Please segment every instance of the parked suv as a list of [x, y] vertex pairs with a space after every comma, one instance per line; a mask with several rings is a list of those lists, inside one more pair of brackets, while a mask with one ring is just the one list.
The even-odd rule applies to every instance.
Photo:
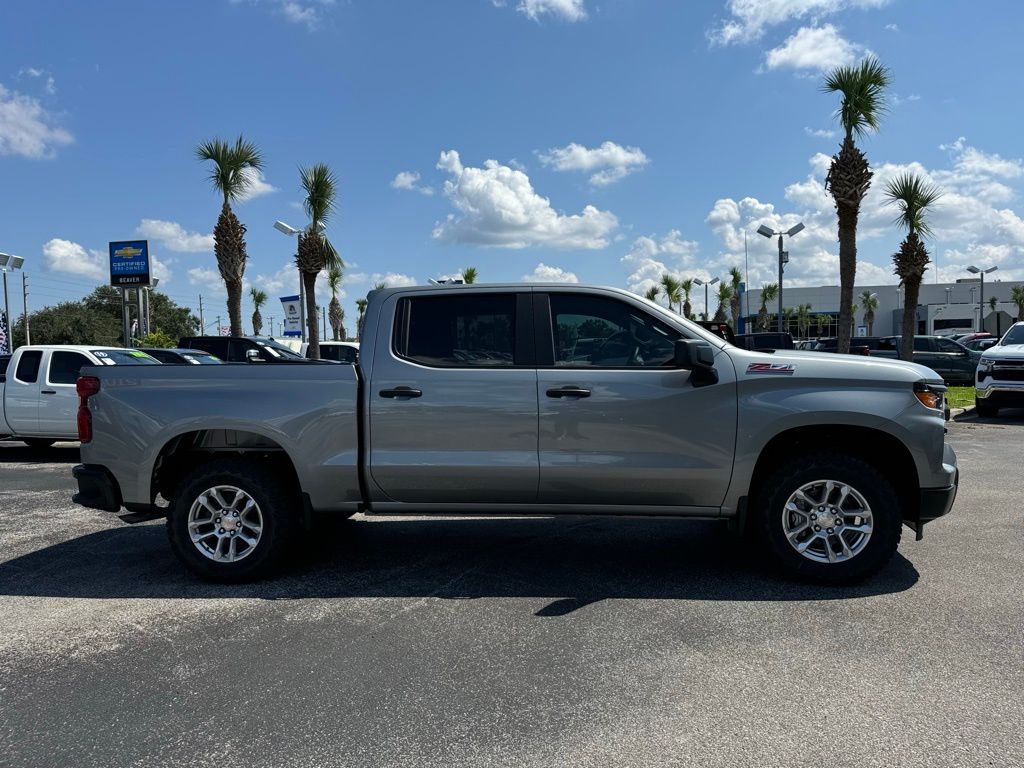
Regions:
[[[971, 385], [974, 381], [974, 372], [981, 355], [946, 337], [921, 335], [914, 337], [913, 362], [923, 365], [939, 373], [946, 382], [952, 384]], [[899, 336], [886, 336], [884, 337], [858, 337], [851, 339], [851, 353], [899, 360], [903, 339]], [[823, 339], [818, 343], [817, 351], [836, 352], [836, 339]]]
[[997, 344], [983, 352], [976, 370], [976, 405], [977, 413], [982, 416], [998, 416], [1000, 407], [1024, 407], [1024, 322], [1018, 322], [1011, 327]]
[[252, 337], [201, 336], [180, 338], [178, 347], [184, 349], [197, 349], [205, 351], [225, 362], [249, 362], [249, 351], [256, 351], [255, 361], [267, 363], [287, 363], [302, 362], [306, 359], [286, 346], [272, 339]]

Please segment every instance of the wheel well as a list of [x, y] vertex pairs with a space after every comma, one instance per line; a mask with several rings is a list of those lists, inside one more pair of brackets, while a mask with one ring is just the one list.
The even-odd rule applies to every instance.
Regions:
[[288, 454], [277, 442], [257, 433], [235, 430], [199, 430], [179, 435], [167, 442], [158, 455], [151, 480], [151, 495], [155, 498], [158, 493], [170, 502], [182, 478], [199, 466], [209, 461], [229, 455], [238, 456], [252, 461], [265, 462], [268, 469], [284, 479], [298, 491], [300, 486], [294, 464]]
[[760, 486], [782, 462], [800, 453], [822, 452], [822, 446], [828, 446], [830, 451], [856, 457], [875, 467], [891, 482], [897, 493], [904, 519], [915, 519], [920, 501], [917, 468], [909, 451], [899, 439], [885, 432], [870, 428], [848, 425], [818, 425], [791, 429], [777, 435], [763, 448], [756, 464], [751, 482], [750, 497], [756, 498], [760, 490]]

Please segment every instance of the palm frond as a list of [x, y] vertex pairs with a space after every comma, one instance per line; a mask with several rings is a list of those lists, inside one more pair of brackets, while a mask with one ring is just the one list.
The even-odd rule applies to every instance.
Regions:
[[256, 310], [258, 310], [265, 304], [268, 299], [268, 295], [265, 291], [252, 286], [250, 289], [250, 296]]
[[336, 296], [341, 287], [343, 276], [343, 269], [337, 266], [332, 267], [328, 267], [327, 274], [327, 285], [333, 296]]
[[199, 144], [194, 152], [200, 161], [213, 161], [213, 166], [209, 178], [215, 189], [221, 192], [226, 203], [243, 197], [251, 186], [255, 176], [247, 170], [258, 171], [263, 167], [262, 155], [256, 145], [240, 135], [233, 144], [217, 138]]
[[465, 284], [474, 284], [478, 276], [477, 268], [471, 266], [463, 269], [461, 273], [461, 276]]
[[311, 222], [310, 231], [319, 231], [334, 211], [336, 206], [337, 182], [335, 177], [327, 165], [322, 163], [306, 167], [300, 167], [299, 171], [302, 186], [306, 193], [306, 197], [303, 203], [303, 207]]
[[927, 236], [932, 235], [932, 231], [926, 219], [926, 213], [943, 194], [940, 188], [912, 172], [908, 172], [889, 180], [884, 191], [887, 204], [896, 205], [901, 212], [893, 222], [905, 228], [910, 233], [916, 233]]
[[865, 134], [870, 130], [878, 130], [881, 118], [886, 112], [885, 91], [892, 82], [891, 73], [875, 56], [868, 56], [858, 64], [837, 67], [826, 75], [821, 87], [824, 93], [842, 93], [842, 98], [840, 106], [836, 113], [848, 136]]

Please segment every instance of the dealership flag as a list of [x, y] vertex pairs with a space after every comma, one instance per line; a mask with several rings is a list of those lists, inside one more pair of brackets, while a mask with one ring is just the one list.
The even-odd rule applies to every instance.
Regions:
[[8, 347], [8, 341], [6, 333], [6, 328], [7, 324], [6, 317], [3, 313], [0, 313], [0, 354], [5, 354], [9, 352]]

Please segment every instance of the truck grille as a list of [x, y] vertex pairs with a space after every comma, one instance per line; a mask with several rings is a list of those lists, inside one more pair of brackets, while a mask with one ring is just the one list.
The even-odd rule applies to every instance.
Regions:
[[1024, 360], [1005, 360], [999, 362], [993, 367], [992, 376], [993, 379], [1004, 381], [1024, 381]]

